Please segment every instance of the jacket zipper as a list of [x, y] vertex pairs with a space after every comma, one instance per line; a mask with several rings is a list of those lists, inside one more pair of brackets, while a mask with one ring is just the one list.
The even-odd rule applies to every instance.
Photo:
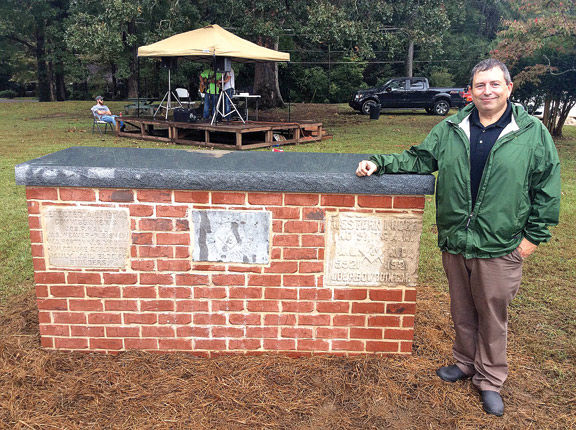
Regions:
[[[455, 123], [451, 121], [447, 121], [455, 128], [457, 134], [459, 134], [465, 147], [467, 156], [469, 161], [470, 153], [469, 146], [466, 145], [466, 142], [469, 142], [469, 138], [460, 127], [459, 124]], [[466, 226], [465, 224], [464, 230], [468, 230], [469, 226], [474, 215], [474, 208], [470, 206], [470, 213], [467, 219]], [[468, 178], [466, 181], [468, 185], [468, 190], [470, 190], [470, 186]], [[471, 204], [471, 194], [469, 197], [469, 201]]]
[[466, 222], [465, 230], [468, 230], [470, 224], [473, 216], [474, 214], [473, 210], [468, 217], [467, 224]]
[[[494, 154], [499, 148], [510, 141], [514, 140], [517, 136], [524, 133], [528, 129], [533, 125], [531, 123], [524, 127], [507, 134], [500, 139], [500, 138], [497, 139], [491, 151], [487, 160], [481, 180], [476, 203], [476, 208], [478, 208], [482, 203], [485, 193], [484, 189], [485, 189], [486, 176], [491, 173], [492, 165]], [[488, 172], [485, 170], [488, 169]]]
[[[501, 142], [495, 141], [500, 144], [496, 149], [506, 142], [519, 134], [523, 133], [527, 129], [533, 124], [529, 124], [527, 127], [519, 129], [503, 137]], [[471, 208], [464, 230], [468, 230], [473, 217], [474, 217], [474, 208]], [[467, 137], [457, 123], [451, 121], [447, 121], [457, 130], [457, 133], [464, 134], [464, 138], [468, 138]], [[494, 148], [490, 153], [487, 164], [492, 162]], [[480, 184], [482, 189], [485, 180], [484, 175]], [[481, 203], [481, 199], [478, 199], [475, 206], [478, 207]], [[467, 149], [468, 158], [470, 155]], [[483, 198], [483, 192], [482, 195]]]

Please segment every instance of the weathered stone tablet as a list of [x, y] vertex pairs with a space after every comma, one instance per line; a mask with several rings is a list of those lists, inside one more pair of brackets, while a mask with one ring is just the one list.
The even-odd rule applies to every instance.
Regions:
[[422, 229], [422, 217], [414, 214], [392, 214], [328, 213], [326, 227], [326, 251], [325, 258], [326, 276], [325, 281], [327, 286], [392, 286], [399, 285], [416, 286], [420, 237]]
[[195, 210], [191, 211], [192, 225], [193, 261], [226, 262], [260, 264], [269, 264], [269, 246], [271, 230], [271, 213], [267, 211], [206, 210]]
[[78, 268], [125, 268], [128, 260], [131, 238], [128, 208], [97, 208], [75, 207], [46, 207], [42, 212], [42, 222], [49, 267]]

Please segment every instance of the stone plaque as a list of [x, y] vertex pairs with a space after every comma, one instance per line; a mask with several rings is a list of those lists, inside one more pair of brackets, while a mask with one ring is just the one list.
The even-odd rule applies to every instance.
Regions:
[[129, 212], [128, 208], [98, 208], [76, 207], [46, 207], [42, 213], [42, 221], [45, 246], [49, 266], [69, 268], [125, 268], [128, 260], [131, 242]]
[[246, 263], [257, 264], [268, 264], [270, 260], [271, 213], [267, 211], [221, 210], [191, 210], [193, 257], [193, 261]]
[[327, 213], [326, 222], [325, 286], [396, 286], [401, 285], [416, 286], [419, 254], [419, 245], [422, 226], [422, 217], [417, 215], [402, 214]]

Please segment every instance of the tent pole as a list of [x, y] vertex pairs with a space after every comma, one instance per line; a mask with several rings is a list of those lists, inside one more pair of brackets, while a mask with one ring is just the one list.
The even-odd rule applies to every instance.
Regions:
[[[291, 99], [290, 95], [291, 91], [290, 85], [288, 85], [288, 92], [287, 96], [288, 100], [288, 122], [291, 122]], [[288, 67], [291, 68], [290, 63], [288, 63]], [[292, 70], [289, 70], [289, 76], [291, 71]]]
[[140, 118], [140, 58], [138, 55], [137, 60], [137, 117]]
[[167, 120], [169, 110], [171, 107], [171, 68], [169, 63], [168, 66], [168, 91], [167, 96], [168, 94], [166, 109], [165, 119]]
[[332, 45], [328, 44], [328, 87], [327, 96], [330, 104], [331, 90], [331, 46]]
[[[217, 111], [215, 103], [212, 103], [215, 101], [216, 97], [215, 98], [216, 93], [217, 83], [217, 72], [216, 57], [215, 52], [214, 50], [213, 59], [213, 69], [214, 91], [214, 98], [210, 97], [211, 99], [209, 105], [212, 107], [213, 113], [211, 124], [212, 125], [216, 125], [218, 124], [217, 117]], [[209, 92], [210, 90], [210, 84], [209, 82], [208, 86]]]

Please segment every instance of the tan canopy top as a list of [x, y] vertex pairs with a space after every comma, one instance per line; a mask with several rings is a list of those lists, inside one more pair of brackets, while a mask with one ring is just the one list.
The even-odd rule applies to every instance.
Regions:
[[169, 57], [184, 56], [196, 61], [211, 61], [213, 56], [229, 57], [235, 62], [265, 62], [269, 61], [278, 62], [290, 61], [290, 54], [263, 47], [239, 37], [215, 24], [195, 30], [175, 35], [155, 43], [138, 48], [138, 56]]

